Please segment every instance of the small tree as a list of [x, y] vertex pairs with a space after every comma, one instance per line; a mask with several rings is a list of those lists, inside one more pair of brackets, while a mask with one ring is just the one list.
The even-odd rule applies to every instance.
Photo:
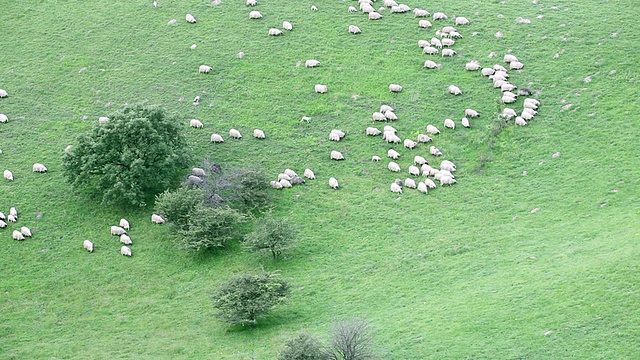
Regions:
[[163, 216], [170, 224], [175, 225], [177, 229], [184, 230], [188, 229], [190, 216], [197, 206], [204, 205], [205, 191], [191, 187], [181, 187], [174, 191], [167, 190], [156, 197], [155, 206], [155, 212]]
[[334, 328], [330, 347], [329, 348], [329, 358], [332, 360], [370, 360], [377, 359], [372, 348], [373, 336], [371, 328], [368, 322], [362, 319], [356, 318], [338, 323]]
[[259, 252], [257, 251], [268, 250], [271, 254], [274, 260], [278, 259], [282, 252], [289, 248], [294, 241], [297, 235], [297, 231], [294, 227], [290, 225], [288, 220], [284, 218], [275, 218], [270, 211], [262, 218], [258, 218], [254, 231], [244, 236], [244, 244], [249, 250]]
[[178, 230], [179, 241], [184, 249], [195, 252], [224, 246], [226, 242], [238, 236], [238, 226], [245, 221], [245, 216], [233, 209], [225, 207], [212, 207], [202, 204], [198, 204], [188, 213], [188, 222], [184, 227]]
[[[207, 199], [212, 206], [218, 206], [222, 204], [239, 210], [245, 212], [266, 207], [271, 204], [272, 200], [270, 193], [269, 178], [264, 172], [254, 167], [240, 168], [234, 168], [227, 170], [222, 170], [219, 167], [204, 179], [204, 183], [199, 186], [207, 192]], [[204, 166], [214, 168], [212, 166]]]
[[142, 207], [157, 194], [178, 184], [180, 175], [188, 161], [184, 137], [176, 120], [166, 115], [163, 110], [155, 106], [131, 105], [112, 115], [109, 121], [103, 124], [95, 123], [89, 135], [81, 135], [77, 138], [78, 144], [63, 156], [64, 175], [75, 189], [84, 189], [92, 195], [100, 197], [103, 203], [112, 204], [130, 204]]
[[316, 338], [304, 333], [300, 333], [298, 336], [287, 341], [283, 350], [278, 355], [278, 360], [328, 360], [329, 358], [322, 344]]
[[290, 292], [290, 286], [283, 280], [279, 279], [275, 273], [265, 272], [257, 275], [249, 274], [240, 275], [231, 279], [220, 287], [213, 296], [214, 307], [219, 310], [217, 316], [226, 322], [231, 325], [254, 325], [258, 319], [274, 307], [286, 299]]

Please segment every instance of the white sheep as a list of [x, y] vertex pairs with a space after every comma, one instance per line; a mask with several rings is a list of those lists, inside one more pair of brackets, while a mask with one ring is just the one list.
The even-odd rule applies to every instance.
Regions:
[[401, 170], [399, 165], [395, 162], [389, 162], [388, 165], [388, 169], [393, 172], [399, 172]]
[[501, 88], [501, 91], [512, 91], [517, 89], [517, 86], [516, 86], [512, 84], [507, 82], [507, 83], [502, 84], [500, 88]]
[[8, 92], [6, 90], [2, 89], [0, 89], [0, 98], [4, 98], [8, 97]]
[[438, 54], [439, 50], [437, 48], [430, 46], [426, 46], [425, 48], [424, 46], [423, 53], [426, 54], [430, 55], [434, 55]]
[[288, 181], [292, 180], [292, 176], [291, 176], [288, 174], [284, 173], [280, 173], [277, 178], [279, 182], [281, 179], [288, 180]]
[[7, 227], [7, 223], [2, 220], [0, 220], [0, 228], [5, 228]]
[[339, 185], [339, 184], [336, 178], [332, 177], [328, 180], [330, 187], [332, 187], [334, 189], [338, 189]]
[[305, 169], [303, 174], [306, 178], [310, 179], [314, 179], [316, 178], [314, 172], [312, 170], [307, 168], [308, 169]]
[[414, 8], [413, 13], [414, 11], [414, 17], [426, 17], [430, 15], [430, 13], [426, 10], [421, 9], [417, 8]]
[[427, 40], [418, 40], [418, 45], [420, 48], [424, 48], [429, 46], [432, 44]]
[[365, 132], [366, 134], [367, 135], [376, 136], [381, 134], [382, 133], [379, 129], [372, 127], [367, 127]]
[[368, 14], [375, 12], [375, 10], [371, 4], [365, 3], [360, 3], [360, 8], [363, 13], [370, 13]]
[[229, 130], [229, 136], [236, 139], [241, 139], [242, 137], [241, 133], [236, 129], [233, 128]]
[[448, 90], [451, 94], [455, 95], [459, 95], [463, 93], [462, 92], [459, 87], [458, 87], [454, 85], [450, 85], [448, 88]]
[[337, 134], [333, 132], [332, 131], [329, 135], [329, 140], [332, 141], [340, 141], [341, 139], [341, 137]]
[[272, 188], [277, 189], [282, 189], [282, 185], [277, 181], [271, 181], [270, 184]]
[[433, 146], [431, 146], [430, 149], [430, 154], [434, 155], [435, 156], [441, 156], [442, 154], [442, 153], [437, 147]]
[[199, 105], [200, 97], [201, 96], [196, 95], [198, 96], [195, 96], [192, 104], [195, 106]]
[[128, 230], [130, 229], [130, 225], [128, 221], [124, 218], [121, 218], [119, 222], [119, 226], [126, 230]]
[[127, 231], [121, 227], [117, 226], [111, 226], [111, 234], [114, 235], [121, 236], [119, 235], [126, 234], [127, 232]]
[[455, 43], [456, 42], [452, 39], [448, 38], [443, 38], [441, 41], [442, 45], [445, 46], [450, 47], [454, 45]]
[[470, 126], [470, 125], [469, 121], [467, 117], [463, 117], [461, 120], [461, 124], [464, 128], [465, 127], [469, 128]]
[[393, 182], [390, 186], [390, 190], [394, 193], [402, 193], [402, 188], [397, 183]]
[[396, 135], [392, 133], [384, 133], [383, 135], [383, 139], [388, 143], [398, 143], [402, 141], [402, 139]]
[[433, 20], [444, 20], [448, 19], [447, 15], [445, 13], [441, 12], [434, 12], [432, 16]]
[[480, 116], [478, 112], [475, 110], [470, 108], [466, 108], [468, 109], [465, 109], [465, 116], [470, 117], [478, 117]]
[[508, 119], [510, 119], [516, 116], [517, 116], [517, 114], [515, 110], [511, 108], [504, 108], [502, 112], [502, 116]]
[[131, 257], [132, 255], [131, 249], [130, 248], [126, 246], [122, 246], [120, 251], [121, 255], [126, 256], [127, 256]]
[[12, 172], [9, 170], [4, 170], [3, 174], [5, 179], [12, 181], [14, 180], [14, 178]]
[[20, 231], [23, 235], [27, 237], [31, 237], [32, 235], [31, 231], [28, 227], [24, 226], [22, 226], [20, 230]]
[[313, 11], [318, 11], [318, 10], [317, 6], [313, 5], [311, 7], [312, 12]]
[[265, 135], [264, 131], [263, 131], [259, 129], [254, 129], [253, 132], [253, 136], [256, 138], [261, 139], [265, 139]]
[[517, 118], [516, 116], [515, 123], [517, 125], [523, 126], [527, 125], [527, 123], [522, 117], [518, 116]]
[[393, 149], [389, 149], [387, 153], [388, 158], [397, 159], [400, 157], [400, 154], [396, 151]]
[[320, 65], [320, 61], [314, 59], [310, 59], [305, 61], [305, 67], [316, 67]]
[[424, 181], [425, 184], [428, 188], [433, 189], [437, 187], [434, 181], [428, 178], [425, 178]]
[[389, 87], [389, 91], [392, 92], [398, 92], [402, 91], [403, 87], [401, 85], [397, 84], [390, 84]]
[[426, 163], [424, 164], [422, 164], [420, 170], [421, 171], [423, 176], [429, 176], [433, 175], [438, 171]]
[[383, 159], [379, 156], [374, 156], [376, 155], [372, 156], [372, 161], [377, 162], [381, 161]]
[[385, 7], [389, 7], [398, 6], [398, 3], [394, 0], [383, 0], [383, 6]]
[[8, 121], [8, 117], [4, 114], [0, 114], [0, 123], [7, 123]]
[[522, 113], [529, 113], [531, 115], [536, 115], [539, 113], [535, 110], [530, 108], [523, 108]]
[[288, 168], [284, 170], [284, 174], [288, 175], [289, 177], [293, 178], [299, 175], [293, 170]]
[[262, 14], [258, 11], [251, 11], [249, 14], [249, 18], [252, 19], [258, 19], [262, 18]]
[[345, 135], [346, 134], [342, 131], [337, 129], [333, 129], [331, 132], [331, 133], [335, 133], [336, 134], [341, 138], [343, 138]]
[[47, 172], [48, 169], [47, 168], [45, 165], [38, 163], [34, 163], [32, 168], [33, 172], [38, 172], [42, 173]]
[[497, 72], [497, 71], [501, 71], [506, 73], [507, 71], [507, 69], [503, 66], [499, 64], [494, 64], [492, 68]]
[[431, 125], [427, 125], [426, 132], [427, 130], [427, 133], [435, 135], [436, 134], [440, 134], [440, 130], [435, 127], [436, 126]]
[[224, 142], [224, 140], [221, 135], [214, 133], [211, 136], [211, 142], [214, 142], [219, 143]]
[[524, 65], [524, 64], [518, 61], [513, 61], [511, 62], [510, 63], [510, 69], [517, 70], [519, 70], [523, 69]]
[[470, 22], [467, 18], [459, 16], [461, 17], [455, 17], [455, 25], [468, 25]]
[[440, 184], [441, 186], [446, 185], [451, 185], [455, 183], [456, 183], [456, 181], [453, 177], [449, 176], [442, 176], [440, 179]]
[[273, 36], [277, 36], [282, 34], [282, 31], [276, 28], [270, 28], [268, 32], [269, 35]]
[[17, 218], [18, 217], [18, 213], [16, 208], [15, 207], [11, 207], [9, 213], [9, 215], [12, 215]]
[[369, 12], [368, 17], [371, 20], [377, 20], [382, 18], [383, 16], [381, 14], [374, 11], [373, 12]]
[[83, 248], [87, 250], [89, 252], [93, 252], [93, 243], [89, 240], [84, 240], [83, 243]]
[[393, 134], [397, 133], [397, 128], [396, 130], [393, 126], [387, 125], [385, 125], [383, 129], [384, 132], [392, 132]]
[[479, 62], [474, 60], [475, 61], [471, 61], [465, 64], [465, 70], [472, 71], [476, 71], [480, 69], [480, 64]]
[[132, 241], [128, 235], [124, 234], [120, 235], [120, 242], [124, 244], [125, 245], [131, 245], [132, 243]]
[[328, 89], [327, 85], [317, 84], [316, 84], [314, 88], [315, 92], [318, 93], [325, 93], [329, 90]]
[[103, 124], [107, 123], [110, 119], [107, 117], [102, 116], [101, 118], [100, 116], [98, 120], [99, 124]]
[[422, 165], [427, 164], [427, 160], [424, 157], [417, 155], [415, 156], [414, 157], [414, 163], [420, 165]]
[[420, 175], [420, 170], [417, 166], [413, 165], [410, 165], [408, 169], [408, 171], [411, 175], [418, 176]]
[[484, 76], [490, 76], [494, 74], [495, 72], [495, 70], [491, 68], [482, 68], [481, 70], [481, 74]]
[[422, 193], [426, 194], [428, 193], [427, 184], [426, 186], [425, 182], [419, 182], [417, 185], [417, 190], [421, 192]]
[[520, 116], [522, 118], [525, 120], [530, 120], [534, 118], [534, 114], [527, 112], [523, 111]]
[[424, 20], [420, 20], [419, 19], [418, 26], [422, 28], [427, 28], [432, 27], [432, 23], [428, 20], [426, 20], [422, 19]]
[[351, 13], [359, 11], [356, 9], [358, 8], [356, 8], [353, 6], [349, 6], [348, 8], [348, 12]]
[[440, 168], [441, 170], [445, 170], [451, 172], [455, 172], [456, 170], [456, 165], [452, 162], [448, 160], [442, 160], [440, 164]]
[[257, 0], [246, 0], [246, 5], [249, 6], [256, 6], [257, 4]]
[[510, 63], [518, 60], [516, 56], [509, 54], [505, 54], [503, 60], [505, 63]]
[[354, 25], [350, 25], [348, 29], [349, 32], [353, 34], [357, 34], [361, 33], [361, 32], [360, 28]]
[[448, 118], [444, 120], [444, 127], [446, 128], [455, 129], [455, 122], [451, 119]]
[[7, 220], [10, 222], [17, 222], [17, 215], [10, 214], [7, 216]]
[[0, 212], [0, 220], [6, 220], [6, 217], [4, 213]]
[[288, 31], [292, 31], [293, 27], [291, 23], [287, 21], [284, 21], [282, 25], [283, 28]]
[[428, 142], [432, 141], [432, 138], [425, 134], [418, 134], [417, 138], [417, 142]]
[[393, 121], [398, 120], [398, 118], [396, 114], [392, 111], [388, 110], [384, 113], [385, 119]]
[[291, 182], [290, 181], [285, 179], [280, 179], [282, 180], [279, 180], [280, 185], [284, 188], [291, 188], [292, 186]]
[[443, 49], [442, 52], [442, 57], [447, 56], [451, 57], [457, 54], [456, 51], [455, 51], [451, 49]]
[[372, 115], [372, 119], [375, 121], [386, 121], [387, 119], [384, 113], [380, 112], [374, 112]]
[[69, 146], [65, 147], [64, 151], [67, 152], [68, 152], [72, 149], [72, 145], [67, 145]]
[[415, 180], [414, 180], [410, 178], [406, 178], [404, 182], [404, 185], [409, 188], [415, 188], [417, 187], [416, 184]]
[[330, 154], [330, 158], [333, 160], [344, 160], [344, 158], [343, 154], [337, 151], [333, 150]]
[[189, 174], [188, 179], [189, 184], [195, 184], [193, 185], [201, 184], [204, 182], [200, 177], [192, 175], [190, 175]]
[[514, 97], [506, 95], [503, 95], [501, 99], [502, 102], [506, 104], [511, 103], [513, 103], [517, 101], [518, 100]]
[[191, 119], [190, 122], [190, 127], [197, 128], [203, 128], [203, 126], [204, 126], [202, 122], [196, 119]]
[[431, 45], [437, 47], [437, 48], [441, 48], [443, 47], [442, 42], [440, 39], [434, 37], [434, 38], [431, 39], [430, 42]]
[[196, 20], [194, 16], [190, 14], [186, 14], [186, 17], [185, 18], [188, 23], [196, 23]]
[[404, 147], [411, 149], [416, 148], [414, 147], [418, 144], [417, 143], [410, 139], [405, 139], [404, 142]]
[[431, 60], [426, 60], [423, 67], [431, 69], [439, 69], [441, 68], [441, 64], [437, 64], [437, 63]]
[[165, 219], [163, 219], [160, 215], [154, 214], [153, 214], [151, 216], [151, 222], [157, 224], [161, 224], [165, 223]]
[[25, 240], [25, 238], [23, 234], [19, 231], [18, 230], [14, 230], [12, 234], [12, 236], [14, 240], [18, 240], [20, 241]]
[[447, 170], [441, 170], [443, 169], [439, 170], [439, 178], [441, 178], [445, 176], [449, 176], [450, 177], [455, 178], [455, 177], [451, 172]]
[[209, 73], [212, 69], [212, 67], [207, 65], [203, 65], [205, 64], [199, 66], [199, 73]]

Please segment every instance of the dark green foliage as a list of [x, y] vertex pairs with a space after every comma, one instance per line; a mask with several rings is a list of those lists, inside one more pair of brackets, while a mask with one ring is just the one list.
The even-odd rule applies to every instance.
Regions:
[[[227, 170], [222, 170], [218, 167], [218, 171], [212, 171], [210, 175], [206, 177], [204, 183], [200, 186], [207, 191], [207, 200], [214, 206], [218, 206], [222, 204], [232, 207], [244, 212], [264, 208], [270, 205], [273, 201], [270, 193], [269, 179], [264, 172], [254, 167], [240, 168], [234, 168]], [[206, 168], [216, 169], [215, 165], [207, 164]]]
[[268, 250], [271, 254], [274, 260], [277, 260], [279, 256], [295, 242], [297, 234], [297, 229], [291, 225], [289, 219], [274, 217], [272, 213], [268, 213], [262, 218], [257, 219], [254, 231], [244, 236], [244, 244], [249, 250], [259, 252], [257, 251]]
[[155, 206], [155, 213], [162, 215], [170, 224], [174, 225], [179, 229], [187, 229], [190, 216], [194, 209], [199, 205], [203, 205], [205, 194], [203, 190], [191, 187], [181, 187], [174, 191], [167, 190], [156, 197]]
[[330, 359], [325, 351], [323, 346], [318, 339], [305, 333], [300, 333], [298, 336], [287, 341], [283, 350], [278, 355], [278, 360], [325, 360]]
[[214, 307], [220, 311], [216, 315], [230, 325], [254, 325], [258, 319], [274, 307], [286, 299], [290, 292], [290, 286], [283, 280], [278, 278], [276, 273], [268, 272], [264, 272], [256, 275], [252, 274], [245, 274], [233, 277], [219, 288], [213, 296]]
[[177, 122], [157, 106], [131, 105], [110, 116], [110, 120], [103, 124], [95, 123], [89, 135], [80, 135], [77, 139], [78, 144], [63, 155], [64, 174], [74, 188], [85, 190], [93, 196], [100, 197], [104, 204], [129, 204], [142, 207], [157, 194], [178, 184], [180, 175], [188, 159], [184, 138]]
[[338, 323], [335, 325], [329, 350], [329, 359], [334, 360], [373, 360], [378, 358], [374, 353], [372, 348], [373, 338], [372, 330], [368, 322], [362, 319], [355, 318]]
[[187, 222], [184, 227], [178, 230], [179, 242], [181, 246], [187, 250], [196, 252], [219, 247], [224, 247], [226, 242], [238, 236], [238, 226], [245, 221], [245, 216], [234, 209], [226, 207], [213, 207], [202, 204], [196, 204], [189, 213]]

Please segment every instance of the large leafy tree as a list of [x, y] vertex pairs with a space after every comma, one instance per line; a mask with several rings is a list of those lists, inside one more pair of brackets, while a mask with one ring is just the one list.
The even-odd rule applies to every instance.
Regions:
[[89, 135], [80, 135], [77, 140], [78, 144], [63, 156], [64, 175], [74, 188], [84, 190], [101, 199], [103, 203], [142, 206], [146, 206], [146, 202], [153, 199], [154, 195], [177, 185], [189, 159], [185, 140], [178, 122], [159, 107], [138, 104], [128, 106], [111, 116], [109, 121], [103, 124], [95, 123]]

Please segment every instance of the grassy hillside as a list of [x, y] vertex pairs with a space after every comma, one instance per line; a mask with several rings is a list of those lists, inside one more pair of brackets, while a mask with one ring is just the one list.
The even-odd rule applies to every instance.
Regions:
[[[639, 78], [635, 70], [638, 27], [633, 9], [608, 1], [554, 3], [543, 1], [407, 1], [407, 6], [448, 13], [450, 19], [420, 30], [412, 13], [391, 15], [386, 9], [381, 20], [369, 22], [364, 14], [346, 12], [356, 2], [260, 0], [254, 10], [238, 0], [219, 3], [162, 0], [158, 9], [148, 1], [1, 1], [0, 87], [11, 95], [0, 100], [0, 110], [10, 121], [0, 125], [0, 170], [11, 169], [16, 181], [0, 181], [0, 212], [17, 206], [20, 220], [0, 232], [0, 358], [274, 359], [283, 342], [302, 330], [326, 339], [334, 321], [357, 316], [368, 318], [375, 329], [378, 352], [386, 359], [634, 359], [640, 351], [639, 301], [640, 177], [637, 155]], [[107, 208], [71, 191], [62, 174], [62, 152], [101, 117], [134, 101], [156, 104], [180, 115], [196, 156], [226, 165], [258, 164], [274, 177], [285, 168], [313, 168], [318, 180], [276, 193], [276, 213], [301, 226], [301, 242], [280, 262], [246, 253], [235, 243], [217, 253], [193, 256], [176, 248], [167, 227], [150, 224], [150, 210]], [[389, 147], [379, 138], [365, 137], [364, 128], [374, 125], [370, 114], [386, 103], [394, 107], [399, 118], [394, 124], [403, 140], [424, 132], [428, 123], [442, 128], [432, 143], [458, 166], [455, 186], [434, 189], [427, 195], [408, 189], [399, 197], [388, 190], [391, 182], [405, 173], [416, 153], [432, 159], [425, 144], [411, 151], [399, 146], [401, 175], [388, 172], [386, 162], [371, 163], [371, 155], [384, 156]], [[217, 286], [236, 273], [261, 269], [277, 270], [295, 287], [292, 297], [253, 329], [229, 328], [214, 317], [210, 296]], [[499, 129], [500, 95], [487, 78], [463, 70], [465, 62], [476, 59], [484, 66], [500, 63], [504, 54], [513, 52], [525, 65], [524, 71], [510, 71], [512, 83], [539, 91], [540, 114], [526, 126]], [[456, 58], [433, 57], [443, 69], [427, 70], [417, 40], [432, 38], [437, 27], [453, 24], [453, 14], [471, 19], [454, 46]], [[133, 258], [119, 256], [119, 243], [107, 231], [123, 216], [132, 223]], [[459, 121], [467, 107], [481, 112], [470, 128], [442, 129], [445, 117]], [[232, 126], [244, 133], [244, 140], [211, 144], [210, 133], [226, 135]], [[11, 241], [11, 230], [22, 225], [32, 228], [34, 237], [23, 242]], [[269, 27], [280, 27], [285, 19], [295, 28], [279, 37], [266, 36]], [[340, 143], [328, 142], [328, 133], [335, 127], [348, 133]], [[322, 66], [310, 70], [295, 63], [318, 58]], [[30, 172], [34, 161], [48, 165], [47, 175]], [[84, 239], [93, 239], [96, 251], [90, 255], [80, 247]], [[346, 161], [329, 161], [330, 150], [343, 151]], [[187, 128], [191, 117], [203, 121], [205, 130]], [[329, 189], [327, 179], [334, 175], [341, 183], [340, 191]], [[260, 142], [249, 135], [258, 126], [268, 137]], [[445, 91], [452, 83], [465, 93], [456, 98]], [[328, 84], [328, 94], [314, 94], [313, 85]], [[405, 86], [401, 93], [388, 93], [390, 82]], [[249, 10], [262, 11], [264, 19], [248, 20]], [[213, 66], [211, 74], [197, 74], [200, 64]], [[355, 37], [346, 31], [351, 23], [363, 31]], [[196, 25], [184, 22], [186, 12], [196, 16]], [[201, 96], [200, 106], [190, 104], [195, 95]], [[529, 24], [514, 21], [518, 16], [532, 20]], [[312, 117], [309, 123], [299, 122], [302, 115]]]

